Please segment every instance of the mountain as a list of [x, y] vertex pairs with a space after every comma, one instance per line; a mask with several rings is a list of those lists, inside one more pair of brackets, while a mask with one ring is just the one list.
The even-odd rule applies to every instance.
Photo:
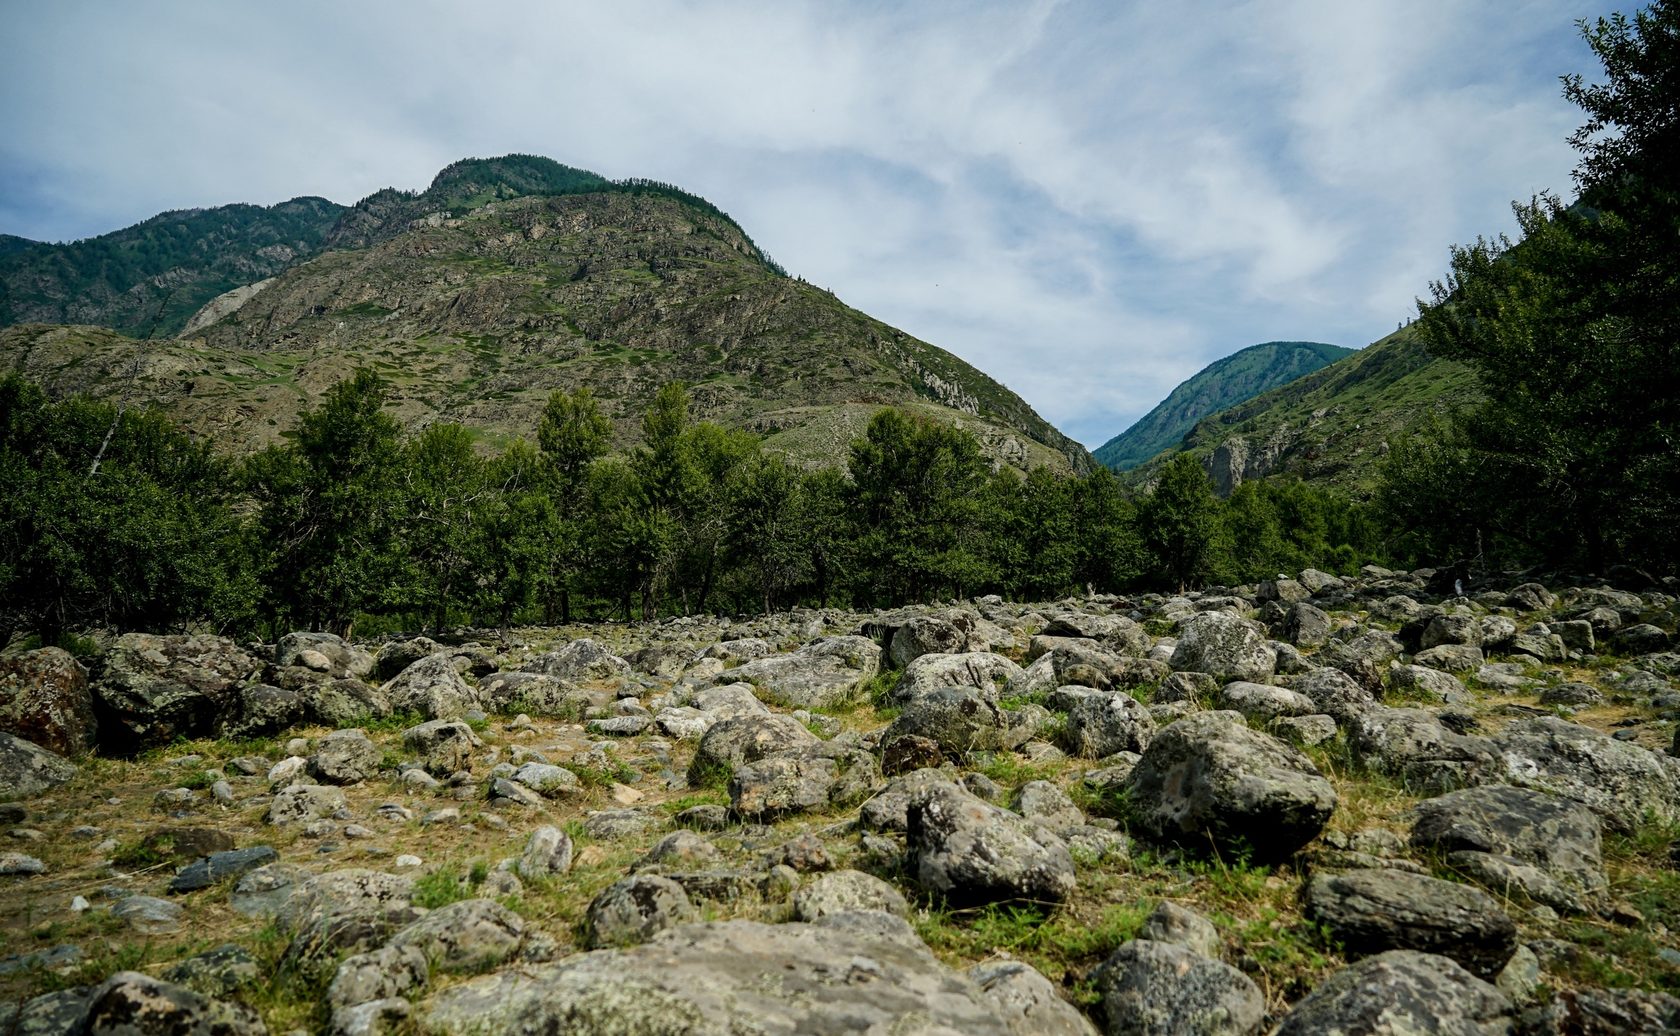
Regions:
[[1183, 438], [1182, 448], [1201, 459], [1222, 496], [1244, 481], [1282, 472], [1363, 494], [1373, 486], [1379, 462], [1391, 441], [1427, 415], [1474, 403], [1481, 397], [1473, 372], [1463, 364], [1430, 356], [1410, 325], [1349, 356], [1261, 395], [1203, 419]]
[[1118, 472], [1140, 466], [1163, 450], [1176, 446], [1187, 432], [1203, 418], [1307, 374], [1348, 355], [1352, 350], [1332, 345], [1310, 342], [1268, 342], [1246, 348], [1211, 364], [1175, 388], [1160, 404], [1122, 433], [1093, 452], [1097, 461]]
[[272, 276], [297, 261], [319, 253], [345, 209], [322, 198], [300, 197], [268, 207], [244, 204], [167, 212], [123, 230], [67, 244], [29, 243], [0, 247], [0, 326], [30, 322], [97, 324], [137, 336], [174, 333], [211, 298], [238, 286]]
[[991, 457], [1017, 466], [1088, 470], [1090, 455], [1049, 425], [1015, 394], [960, 359], [848, 307], [832, 294], [785, 274], [717, 207], [669, 185], [640, 181], [608, 182], [571, 169], [572, 182], [520, 182], [512, 175], [531, 171], [530, 160], [516, 157], [452, 165], [419, 196], [384, 191], [344, 211], [324, 236], [341, 245], [207, 301], [175, 337], [143, 342], [109, 327], [26, 324], [0, 331], [0, 361], [56, 393], [79, 391], [158, 404], [189, 428], [238, 453], [260, 448], [294, 429], [299, 411], [359, 367], [372, 367], [393, 385], [393, 413], [411, 428], [442, 420], [463, 422], [489, 447], [533, 435], [540, 409], [552, 389], [590, 385], [612, 421], [621, 447], [638, 440], [640, 414], [660, 386], [675, 379], [689, 383], [695, 416], [763, 433], [769, 446], [807, 462], [843, 461], [847, 444], [882, 405], [904, 405], [974, 430]]

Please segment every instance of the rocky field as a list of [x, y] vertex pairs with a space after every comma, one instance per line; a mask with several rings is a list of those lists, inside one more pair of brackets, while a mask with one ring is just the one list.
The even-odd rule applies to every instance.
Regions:
[[264, 646], [213, 637], [134, 634], [0, 658], [0, 933], [0, 1033], [36, 1033], [1085, 1033], [1633, 1033], [1680, 1031], [1680, 816], [1678, 586], [1633, 591], [1504, 580], [1464, 589], [1447, 576], [1368, 569], [1356, 580], [1318, 573], [1202, 594], [1012, 604], [995, 599], [890, 612], [805, 611], [757, 619], [490, 631], [362, 644], [301, 632]]

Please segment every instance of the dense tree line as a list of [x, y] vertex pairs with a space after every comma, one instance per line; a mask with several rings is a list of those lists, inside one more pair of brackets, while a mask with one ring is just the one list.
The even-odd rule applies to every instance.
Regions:
[[1480, 558], [1492, 564], [1540, 563], [1599, 572], [1622, 562], [1670, 573], [1680, 561], [1680, 286], [1680, 6], [1661, 0], [1631, 19], [1621, 15], [1581, 24], [1584, 36], [1605, 67], [1603, 84], [1565, 76], [1564, 94], [1588, 115], [1571, 142], [1582, 154], [1575, 176], [1581, 194], [1572, 205], [1547, 196], [1516, 206], [1520, 235], [1453, 249], [1450, 273], [1421, 307], [1420, 328], [1432, 353], [1468, 362], [1479, 374], [1486, 401], [1470, 411], [1434, 420], [1392, 451], [1379, 500], [1405, 531], [1405, 548], [1442, 557]]
[[[683, 385], [666, 385], [643, 416], [642, 443], [625, 454], [609, 454], [609, 425], [587, 388], [553, 393], [529, 442], [486, 456], [462, 426], [442, 423], [405, 436], [383, 407], [387, 386], [365, 371], [333, 387], [301, 420], [296, 436], [236, 464], [218, 457], [161, 418], [78, 399], [53, 402], [13, 375], [0, 386], [0, 634], [32, 629], [49, 641], [83, 627], [164, 628], [197, 623], [230, 630], [413, 628], [771, 610], [798, 604], [880, 606], [999, 593], [1017, 599], [1252, 580], [1313, 565], [1344, 570], [1375, 557], [1379, 537], [1362, 509], [1328, 491], [1294, 483], [1247, 483], [1228, 501], [1218, 501], [1202, 469], [1186, 457], [1166, 466], [1154, 493], [1136, 497], [1105, 469], [1083, 478], [991, 467], [971, 433], [901, 410], [882, 410], [850, 448], [845, 466], [806, 470], [762, 448], [754, 435], [691, 419]], [[96, 473], [91, 462], [107, 432], [113, 442]]]

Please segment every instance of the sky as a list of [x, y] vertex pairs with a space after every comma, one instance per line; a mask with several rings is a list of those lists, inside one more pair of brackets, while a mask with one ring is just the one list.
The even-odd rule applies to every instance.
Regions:
[[1064, 432], [1093, 447], [1118, 434], [1204, 365], [1254, 343], [1284, 338], [1361, 347], [1396, 329], [1447, 268], [1450, 245], [1513, 230], [1510, 203], [1544, 191], [1571, 196], [1569, 135], [1583, 119], [1560, 95], [1559, 75], [1600, 71], [1574, 24], [1619, 9], [1611, 0], [1256, 0], [1006, 2], [521, 0], [473, 4], [440, 0], [132, 0], [0, 0], [0, 233], [64, 241], [112, 231], [169, 209], [319, 195], [347, 205], [383, 186], [419, 189], [453, 159], [532, 152], [612, 177], [642, 176], [675, 183], [727, 210], [783, 266], [867, 313], [957, 354], [1015, 390]]

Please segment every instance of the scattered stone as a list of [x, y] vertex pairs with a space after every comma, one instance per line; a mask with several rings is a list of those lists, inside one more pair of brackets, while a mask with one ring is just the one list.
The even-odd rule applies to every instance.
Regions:
[[1497, 976], [1516, 949], [1516, 927], [1488, 894], [1465, 885], [1394, 869], [1363, 869], [1340, 874], [1319, 874], [1308, 885], [1305, 896], [1306, 916], [1322, 924], [1351, 956], [1366, 956], [1397, 948], [1448, 956], [1478, 976], [1490, 980]]
[[844, 636], [819, 639], [790, 655], [770, 656], [746, 663], [729, 673], [733, 680], [751, 682], [766, 701], [789, 708], [818, 708], [840, 704], [879, 672], [881, 649], [876, 643], [864, 637]]
[[77, 756], [92, 750], [97, 738], [97, 721], [86, 669], [67, 652], [58, 648], [45, 648], [0, 657], [0, 729], [61, 756]]
[[1074, 704], [1068, 713], [1064, 737], [1070, 753], [1087, 758], [1103, 758], [1118, 752], [1141, 752], [1146, 749], [1155, 732], [1155, 723], [1147, 708], [1135, 699], [1124, 693], [1106, 693], [1086, 697]]
[[234, 912], [247, 917], [266, 918], [275, 917], [301, 884], [310, 875], [302, 868], [291, 864], [275, 863], [254, 870], [241, 877], [230, 894], [229, 905]]
[[961, 759], [972, 753], [1004, 749], [1008, 719], [994, 700], [978, 689], [969, 687], [944, 687], [910, 700], [883, 735], [883, 741], [909, 736], [921, 737], [933, 742], [943, 755], [955, 759]]
[[1418, 804], [1410, 844], [1451, 853], [1464, 851], [1508, 857], [1535, 866], [1555, 878], [1589, 892], [1603, 891], [1608, 883], [1603, 867], [1601, 826], [1597, 816], [1576, 801], [1530, 789], [1499, 785], [1460, 790]]
[[241, 875], [277, 860], [279, 854], [270, 846], [257, 846], [244, 849], [213, 853], [193, 862], [179, 872], [171, 881], [168, 890], [174, 894], [186, 893], [209, 887], [219, 882]]
[[573, 771], [549, 763], [529, 762], [518, 768], [512, 775], [513, 780], [547, 798], [553, 799], [582, 793], [583, 787], [581, 781]]
[[318, 780], [333, 785], [353, 785], [369, 779], [378, 773], [383, 754], [359, 728], [334, 731], [320, 739], [313, 754], [307, 759], [308, 772]]
[[184, 986], [131, 971], [122, 971], [113, 975], [92, 992], [77, 1031], [92, 1036], [116, 1036], [142, 1032], [147, 1033], [213, 1034], [217, 1036], [268, 1036], [268, 1030], [254, 1010], [241, 1004], [205, 997]]
[[259, 671], [263, 663], [230, 639], [206, 635], [161, 635], [131, 633], [120, 636], [104, 656], [102, 673], [93, 688], [100, 717], [99, 739], [124, 754], [173, 742], [177, 737], [191, 738], [213, 734], [219, 717], [232, 712], [238, 701], [238, 689]]
[[1503, 757], [1505, 775], [1510, 783], [1549, 791], [1580, 801], [1618, 831], [1633, 831], [1651, 814], [1664, 821], [1680, 820], [1680, 768], [1645, 748], [1610, 738], [1592, 729], [1552, 717], [1535, 717], [1511, 723], [1491, 739]]
[[640, 874], [623, 879], [601, 892], [588, 906], [586, 926], [586, 943], [591, 948], [618, 947], [646, 941], [656, 933], [693, 919], [695, 911], [682, 886], [671, 879], [660, 875]]
[[1263, 682], [1273, 674], [1276, 663], [1276, 653], [1267, 645], [1265, 633], [1255, 624], [1227, 612], [1209, 611], [1190, 616], [1181, 624], [1178, 641], [1169, 663], [1173, 670], [1208, 674], [1221, 683], [1236, 680]]
[[267, 813], [267, 821], [276, 827], [325, 819], [344, 819], [348, 817], [348, 805], [343, 791], [336, 787], [300, 784], [288, 787], [276, 794]]
[[892, 700], [900, 703], [913, 701], [939, 689], [951, 687], [966, 687], [978, 689], [993, 700], [1020, 685], [1026, 678], [1025, 671], [1009, 658], [989, 652], [963, 652], [948, 654], [923, 654], [910, 662], [891, 693]]
[[1512, 1002], [1495, 987], [1473, 975], [1448, 957], [1407, 950], [1394, 950], [1366, 958], [1332, 975], [1294, 1005], [1276, 1029], [1275, 1036], [1319, 1036], [1335, 1032], [1346, 1036], [1413, 1033], [1446, 1036], [1487, 1036], [1512, 1032]]
[[410, 664], [379, 688], [379, 692], [394, 712], [417, 713], [429, 719], [458, 719], [469, 709], [478, 707], [481, 703], [475, 691], [465, 683], [455, 665], [452, 655], [446, 652], [438, 652]]
[[909, 872], [927, 891], [960, 905], [1016, 900], [1057, 903], [1073, 891], [1077, 883], [1072, 858], [1062, 840], [1042, 827], [975, 797], [952, 783], [938, 782], [917, 791], [910, 800], [906, 815]]
[[0, 788], [6, 789], [6, 794], [26, 798], [37, 796], [69, 781], [77, 772], [74, 763], [42, 747], [4, 731], [0, 731]]
[[520, 917], [500, 904], [488, 899], [466, 899], [433, 910], [398, 933], [386, 945], [386, 949], [400, 951], [409, 947], [416, 948], [433, 967], [446, 972], [480, 971], [504, 962], [519, 952], [525, 937], [525, 925]]
[[112, 908], [112, 914], [125, 922], [133, 929], [143, 934], [168, 934], [179, 930], [183, 909], [179, 904], [151, 896], [133, 895], [119, 900]]
[[1247, 727], [1238, 713], [1210, 712], [1189, 716], [1159, 731], [1126, 782], [1125, 791], [1135, 828], [1159, 841], [1211, 846], [1228, 859], [1245, 853], [1261, 861], [1287, 858], [1319, 834], [1338, 802], [1333, 788], [1307, 757], [1279, 740]]
[[861, 910], [877, 910], [905, 917], [909, 908], [904, 896], [890, 884], [872, 875], [853, 870], [840, 870], [825, 875], [799, 889], [793, 899], [794, 916], [800, 921], [815, 922], [828, 915]]
[[1194, 911], [1163, 899], [1146, 919], [1138, 935], [1139, 939], [1178, 945], [1210, 959], [1220, 959], [1222, 940], [1214, 924]]
[[574, 850], [572, 840], [564, 831], [552, 826], [542, 826], [532, 832], [520, 857], [515, 865], [515, 869], [520, 876], [528, 880], [549, 877], [567, 872], [572, 866]]
[[1257, 1032], [1265, 1016], [1265, 998], [1253, 981], [1236, 969], [1179, 945], [1140, 939], [1124, 944], [1096, 970], [1093, 977], [1107, 1036], [1201, 1036], [1248, 1036]]
[[163, 979], [182, 985], [203, 996], [220, 999], [255, 984], [262, 977], [258, 962], [247, 950], [236, 944], [225, 945], [180, 961], [164, 972]]
[[1042, 974], [1023, 962], [1011, 960], [983, 962], [968, 969], [967, 976], [980, 987], [982, 995], [1013, 1033], [1028, 1036], [1097, 1036], [1097, 1029], [1081, 1012], [1061, 996], [1054, 985]]

